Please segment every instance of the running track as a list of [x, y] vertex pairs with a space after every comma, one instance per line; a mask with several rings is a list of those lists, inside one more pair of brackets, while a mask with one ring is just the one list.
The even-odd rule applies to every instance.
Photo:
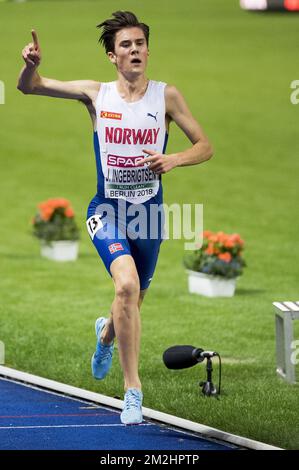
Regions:
[[0, 450], [162, 450], [191, 451], [214, 450], [230, 450], [238, 448], [233, 445], [206, 438], [196, 434], [146, 420], [140, 426], [125, 426], [120, 423], [120, 411], [103, 406], [81, 399], [74, 398], [21, 383], [5, 378], [0, 378]]

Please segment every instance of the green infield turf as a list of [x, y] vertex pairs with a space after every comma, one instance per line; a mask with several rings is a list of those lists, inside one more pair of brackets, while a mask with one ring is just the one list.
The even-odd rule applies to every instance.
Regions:
[[[96, 189], [96, 173], [92, 142], [92, 129], [87, 111], [77, 102], [21, 94], [16, 88], [18, 75], [22, 66], [21, 50], [31, 40], [30, 31], [34, 27], [39, 34], [43, 56], [40, 71], [42, 75], [63, 80], [86, 79], [113, 81], [116, 73], [98, 43], [97, 25], [118, 9], [132, 10], [151, 27], [148, 77], [176, 85], [183, 93], [192, 111], [213, 143], [216, 155], [208, 162], [196, 167], [176, 169], [163, 177], [165, 203], [202, 203], [204, 207], [204, 229], [238, 232], [245, 241], [245, 256], [248, 266], [238, 281], [236, 295], [229, 299], [212, 299], [188, 294], [186, 273], [182, 264], [184, 240], [169, 240], [163, 244], [156, 272], [142, 310], [143, 329], [140, 372], [143, 383], [145, 406], [288, 449], [299, 448], [298, 386], [288, 384], [278, 378], [275, 371], [275, 332], [272, 302], [276, 300], [298, 300], [299, 261], [298, 256], [298, 192], [299, 148], [298, 131], [299, 105], [291, 105], [291, 81], [299, 78], [297, 45], [299, 15], [246, 13], [240, 9], [236, 0], [192, 0], [188, 2], [155, 0], [145, 3], [130, 1], [103, 1], [0, 3], [0, 79], [5, 85], [5, 104], [0, 104], [1, 200], [1, 295], [0, 338], [6, 345], [6, 365], [111, 396], [123, 396], [122, 375], [116, 353], [112, 371], [105, 381], [99, 383], [91, 378], [90, 359], [95, 347], [94, 322], [97, 316], [108, 313], [114, 293], [112, 283], [88, 237], [85, 227], [86, 208]], [[31, 235], [31, 222], [37, 203], [52, 197], [64, 197], [72, 202], [81, 231], [80, 256], [78, 262], [61, 264], [41, 259], [38, 242]], [[168, 371], [162, 363], [162, 352], [173, 344], [189, 344], [219, 351], [223, 358], [223, 393], [219, 400], [203, 398], [197, 383], [206, 377], [203, 365], [182, 371]], [[189, 143], [182, 133], [172, 124], [168, 153], [187, 148]], [[299, 340], [299, 328], [296, 324], [295, 338]], [[218, 370], [215, 362], [215, 383]]]

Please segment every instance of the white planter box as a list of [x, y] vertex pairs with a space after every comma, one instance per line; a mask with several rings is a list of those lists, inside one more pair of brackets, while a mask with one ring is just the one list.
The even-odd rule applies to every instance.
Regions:
[[62, 261], [60, 262], [69, 261], [73, 261], [77, 259], [78, 255], [78, 241], [55, 241], [47, 244], [42, 242], [41, 247], [41, 256], [55, 261]]
[[219, 276], [214, 276], [198, 272], [188, 270], [188, 285], [190, 293], [194, 293], [202, 295], [209, 297], [231, 297], [234, 295], [236, 283], [236, 278], [230, 279], [226, 279]]

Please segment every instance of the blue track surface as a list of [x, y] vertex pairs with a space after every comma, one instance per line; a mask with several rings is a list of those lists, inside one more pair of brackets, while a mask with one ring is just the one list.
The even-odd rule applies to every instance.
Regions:
[[36, 388], [6, 379], [0, 378], [0, 450], [152, 450], [191, 450], [195, 451], [208, 450], [231, 450], [237, 447], [212, 441], [188, 432], [177, 430], [164, 425], [158, 424], [146, 420], [139, 426], [126, 426], [121, 424], [119, 411], [96, 405], [96, 404]]

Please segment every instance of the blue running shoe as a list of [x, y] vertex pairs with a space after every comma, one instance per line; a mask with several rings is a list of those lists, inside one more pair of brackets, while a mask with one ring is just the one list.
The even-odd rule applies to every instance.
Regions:
[[101, 317], [96, 320], [95, 325], [95, 330], [97, 338], [96, 350], [92, 357], [91, 362], [92, 374], [95, 379], [101, 380], [105, 378], [109, 371], [111, 367], [112, 363], [112, 357], [114, 348], [114, 344], [106, 345], [101, 342], [100, 337], [102, 331], [108, 320], [103, 317]]
[[124, 401], [124, 405], [123, 410], [120, 417], [122, 423], [128, 425], [138, 424], [142, 423], [143, 418], [142, 415], [142, 402], [143, 396], [142, 392], [134, 388], [129, 388], [125, 394]]

